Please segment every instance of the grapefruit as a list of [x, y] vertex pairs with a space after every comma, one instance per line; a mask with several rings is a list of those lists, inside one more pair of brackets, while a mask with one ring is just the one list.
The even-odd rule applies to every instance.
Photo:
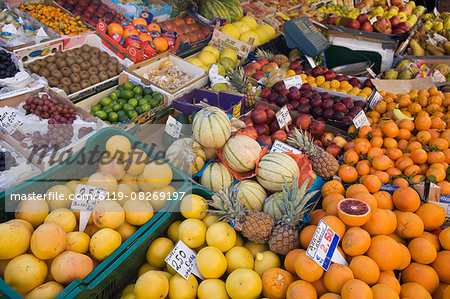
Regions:
[[260, 276], [255, 271], [248, 269], [237, 269], [228, 276], [226, 280], [226, 288], [227, 292], [232, 299], [239, 298], [257, 298], [261, 294], [262, 290], [262, 282]]
[[160, 161], [151, 161], [144, 169], [142, 175], [148, 185], [149, 185], [153, 188], [161, 188], [169, 185], [172, 180], [173, 175], [171, 167], [167, 163]]
[[370, 206], [367, 203], [357, 199], [343, 199], [338, 204], [338, 216], [346, 225], [351, 226], [362, 226], [370, 220], [371, 210]]
[[216, 58], [217, 59], [219, 58], [221, 53], [220, 52], [219, 50], [214, 47], [210, 45], [206, 46], [201, 50], [204, 51], [208, 51], [212, 53]]
[[132, 225], [140, 226], [144, 224], [152, 218], [153, 214], [153, 209], [151, 204], [147, 201], [136, 200], [138, 201], [128, 201], [124, 204], [123, 208], [125, 212], [126, 222]]
[[211, 298], [211, 294], [214, 294], [214, 297], [218, 299], [228, 299], [229, 297], [226, 291], [225, 282], [219, 279], [207, 279], [202, 281], [198, 287], [197, 293], [197, 297], [200, 299], [207, 299]]
[[51, 211], [60, 208], [70, 208], [71, 204], [71, 201], [69, 197], [72, 193], [73, 194], [72, 190], [64, 185], [55, 185], [47, 190], [46, 197], [47, 202]]
[[209, 51], [203, 51], [198, 55], [198, 59], [203, 63], [203, 65], [209, 66], [209, 65], [214, 63], [217, 62], [217, 58], [216, 58], [215, 54]]
[[161, 272], [151, 270], [143, 274], [137, 279], [134, 289], [134, 294], [136, 299], [157, 298], [166, 298], [169, 291], [169, 282], [166, 276], [164, 276]]
[[108, 228], [103, 228], [96, 232], [91, 238], [90, 242], [89, 249], [91, 256], [99, 261], [103, 261], [105, 259], [115, 250], [121, 245], [122, 241], [121, 235], [116, 231], [112, 229]]
[[257, 29], [258, 25], [256, 21], [253, 17], [249, 16], [245, 16], [238, 20], [244, 23], [245, 23], [250, 30], [254, 30]]
[[97, 203], [94, 208], [92, 212], [93, 217], [93, 221], [96, 226], [100, 228], [108, 228], [115, 229], [119, 227], [123, 223], [125, 219], [125, 215], [124, 210], [120, 204], [114, 201], [104, 200]]
[[241, 34], [241, 35], [246, 32], [250, 31], [250, 29], [247, 25], [247, 24], [241, 21], [237, 21], [232, 24], [235, 25], [239, 30]]
[[101, 172], [97, 172], [89, 176], [88, 180], [85, 184], [95, 186], [107, 189], [110, 195], [111, 194], [117, 191], [117, 181], [115, 177], [109, 174]]
[[230, 49], [231, 48], [225, 48], [220, 54], [220, 58], [228, 57], [228, 58], [232, 59], [235, 64], [237, 60], [237, 55], [234, 50]]
[[76, 218], [73, 212], [68, 209], [64, 208], [60, 208], [60, 209], [53, 210], [46, 218], [43, 223], [53, 223], [58, 225], [62, 227], [67, 233], [71, 232], [75, 229], [76, 223]]
[[115, 135], [111, 137], [110, 137], [106, 143], [105, 146], [107, 153], [108, 151], [113, 158], [115, 154], [116, 155], [120, 155], [119, 154], [123, 155], [123, 158], [129, 152], [131, 148], [131, 144], [129, 140], [126, 136], [120, 135]]
[[232, 24], [226, 24], [219, 30], [223, 33], [233, 38], [238, 39], [239, 39], [240, 35], [240, 31], [238, 27]]
[[259, 38], [258, 34], [254, 31], [248, 31], [242, 34], [241, 35], [239, 39], [243, 42], [249, 44], [250, 44], [250, 39], [253, 39], [253, 41], [252, 45], [257, 45], [261, 44], [260, 38]]
[[45, 280], [47, 276], [48, 269], [45, 263], [37, 258], [31, 254], [24, 254], [19, 256], [18, 256], [11, 260], [6, 267], [4, 273], [4, 279], [6, 283], [16, 291], [22, 294], [25, 294], [42, 284]]
[[49, 212], [49, 206], [45, 200], [38, 200], [30, 196], [27, 200], [22, 200], [17, 207], [15, 213], [15, 218], [21, 219], [31, 223], [32, 227], [36, 227], [43, 223]]
[[227, 268], [227, 260], [221, 250], [213, 246], [207, 246], [199, 251], [196, 258], [196, 262], [200, 272], [205, 278], [219, 278], [226, 272]]
[[31, 236], [31, 234], [27, 227], [19, 223], [9, 222], [11, 223], [0, 223], [0, 260], [4, 260], [13, 258], [26, 252], [28, 248]]
[[36, 228], [36, 229], [31, 237], [30, 248], [32, 253], [38, 258], [43, 260], [52, 259], [65, 250], [66, 246], [66, 240], [67, 238], [66, 233], [62, 227], [56, 224], [52, 223], [45, 223]]
[[246, 248], [241, 246], [236, 246], [232, 248], [227, 252], [226, 252], [225, 256], [227, 260], [227, 272], [230, 273], [239, 268], [243, 268], [252, 269], [254, 268], [254, 259], [251, 252]]

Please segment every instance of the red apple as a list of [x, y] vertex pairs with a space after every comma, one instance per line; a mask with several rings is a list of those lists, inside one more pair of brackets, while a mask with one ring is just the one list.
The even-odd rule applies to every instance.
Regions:
[[312, 69], [312, 76], [316, 77], [322, 75], [323, 73], [323, 71], [321, 67], [320, 66], [316, 66], [316, 67]]
[[261, 58], [256, 61], [261, 67], [262, 67], [268, 64], [269, 62], [268, 60], [264, 58]]
[[336, 73], [332, 71], [327, 71], [323, 74], [326, 80], [329, 81], [333, 80], [336, 76]]
[[250, 65], [257, 71], [261, 71], [262, 67], [258, 62], [253, 62], [248, 65]]
[[326, 132], [322, 135], [321, 140], [322, 144], [325, 146], [329, 146], [332, 142], [334, 137], [335, 137], [333, 133], [329, 132]]
[[253, 139], [257, 139], [258, 138], [258, 134], [255, 128], [251, 126], [243, 128], [242, 128], [237, 131], [236, 134], [237, 135], [245, 135]]
[[287, 135], [285, 131], [281, 130], [278, 130], [271, 135], [272, 142], [275, 142], [275, 140], [278, 140], [282, 142], [285, 142], [287, 138]]
[[271, 88], [266, 88], [268, 87], [264, 88], [261, 92], [260, 97], [261, 95], [261, 98], [265, 99], [269, 99], [270, 95], [272, 91]]
[[396, 15], [392, 17], [389, 20], [391, 24], [392, 28], [396, 28], [399, 23], [401, 23], [400, 18]]
[[271, 122], [269, 127], [271, 134], [279, 130], [280, 130], [280, 129], [279, 125], [277, 121], [272, 121], [274, 122]]
[[296, 126], [301, 129], [306, 130], [308, 129], [312, 121], [312, 119], [310, 115], [306, 114], [300, 114], [297, 119], [296, 122]]
[[258, 103], [257, 105], [256, 103], [254, 110], [265, 110], [269, 109], [269, 106], [267, 104], [263, 103]]
[[266, 135], [262, 135], [260, 136], [256, 139], [259, 143], [264, 144], [266, 144], [270, 146], [272, 145], [272, 141], [270, 137]]
[[275, 121], [276, 119], [276, 114], [271, 108], [265, 110], [267, 117], [267, 122], [270, 123]]
[[319, 140], [314, 140], [314, 144], [323, 149], [325, 149], [321, 141]]
[[352, 29], [359, 30], [361, 25], [360, 24], [356, 19], [353, 19], [347, 26], [347, 27]]
[[314, 137], [319, 137], [325, 132], [326, 128], [325, 124], [321, 121], [313, 121], [309, 127], [309, 130]]
[[404, 22], [400, 22], [397, 26], [396, 29], [400, 29], [404, 31], [405, 32], [409, 32], [409, 31], [411, 28], [409, 24]]
[[254, 127], [256, 130], [258, 134], [258, 136], [265, 135], [269, 135], [270, 131], [269, 127], [265, 124], [255, 124]]
[[256, 72], [256, 69], [251, 65], [249, 64], [244, 66], [244, 71], [247, 76], [252, 77], [253, 77]]
[[274, 68], [274, 69], [278, 67], [278, 65], [274, 62], [270, 62], [266, 65], [268, 65]]
[[361, 24], [362, 24], [368, 21], [368, 15], [364, 13], [363, 13], [359, 15], [356, 20]]
[[302, 68], [301, 62], [299, 61], [292, 61], [290, 64], [289, 68], [295, 71], [297, 70], [301, 70]]
[[387, 20], [383, 17], [377, 17], [377, 21], [373, 24], [373, 26], [376, 31], [380, 33], [384, 33], [388, 28], [389, 25], [388, 24]]
[[360, 28], [360, 30], [368, 32], [373, 32], [373, 27], [371, 23], [370, 22], [366, 22], [362, 24]]
[[337, 157], [341, 154], [343, 149], [335, 144], [331, 144], [327, 147], [326, 151], [335, 157]]
[[332, 143], [337, 145], [338, 147], [343, 148], [344, 148], [347, 143], [346, 139], [341, 136], [335, 136], [332, 142]]
[[253, 110], [251, 114], [254, 124], [262, 124], [267, 122], [267, 115], [265, 111], [263, 110]]
[[337, 21], [338, 18], [335, 16], [333, 16], [328, 19], [328, 23], [331, 25], [336, 25]]
[[258, 81], [264, 77], [265, 77], [266, 73], [263, 73], [265, 72], [259, 70], [258, 72], [257, 70], [253, 76], [254, 79]]

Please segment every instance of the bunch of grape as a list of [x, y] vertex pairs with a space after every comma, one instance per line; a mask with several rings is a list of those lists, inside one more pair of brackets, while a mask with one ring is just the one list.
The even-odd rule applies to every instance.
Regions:
[[55, 99], [50, 98], [48, 95], [45, 94], [40, 97], [37, 96], [28, 98], [25, 105], [23, 107], [26, 111], [27, 114], [33, 114], [38, 116], [44, 119], [48, 119], [48, 124], [72, 124], [76, 118], [76, 114], [74, 109], [67, 105], [60, 103]]
[[14, 77], [18, 71], [17, 67], [14, 63], [11, 58], [11, 54], [7, 52], [4, 50], [0, 50], [0, 79]]
[[18, 165], [16, 161], [9, 151], [0, 151], [0, 172], [2, 172], [10, 169]]
[[39, 157], [43, 157], [50, 153], [52, 153], [71, 144], [71, 140], [74, 134], [72, 124], [48, 124], [48, 130], [49, 130], [46, 134], [42, 134], [38, 131], [34, 132], [31, 137], [32, 139], [32, 152], [39, 153]]

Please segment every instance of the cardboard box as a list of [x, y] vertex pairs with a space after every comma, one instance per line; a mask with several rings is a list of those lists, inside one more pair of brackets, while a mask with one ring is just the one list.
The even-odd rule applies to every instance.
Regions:
[[41, 58], [44, 56], [53, 54], [57, 51], [61, 51], [64, 49], [63, 44], [63, 38], [53, 40], [49, 41], [13, 50], [13, 53], [20, 59], [24, 62], [27, 62]]
[[376, 79], [372, 79], [371, 81], [377, 90], [382, 90], [386, 92], [391, 92], [397, 94], [402, 94], [409, 93], [413, 89], [428, 89], [434, 86], [434, 83], [431, 77], [426, 77], [424, 78], [419, 78], [408, 80], [394, 80]]
[[[151, 116], [158, 112], [161, 109], [167, 106], [167, 96], [163, 95], [164, 99], [162, 103], [158, 106], [150, 110], [127, 122], [119, 124], [111, 124], [111, 126], [120, 128], [125, 131], [129, 131], [137, 125], [142, 125], [151, 122]], [[106, 97], [118, 87], [115, 86], [94, 95], [77, 103], [76, 106], [81, 108], [88, 113], [90, 112], [92, 106], [96, 105], [102, 98]], [[129, 80], [127, 74], [123, 73], [119, 77], [119, 85], [124, 83]], [[130, 78], [130, 81], [137, 85], [141, 83]]]
[[[95, 121], [94, 131], [81, 138], [77, 143], [68, 145], [67, 147], [60, 149], [55, 153], [53, 153], [41, 159], [37, 154], [32, 153], [30, 149], [23, 147], [19, 141], [18, 141], [9, 134], [0, 132], [0, 138], [5, 140], [7, 142], [23, 155], [36, 166], [43, 171], [45, 171], [58, 164], [60, 159], [67, 158], [67, 154], [71, 153], [72, 155], [82, 149], [88, 138], [103, 127], [107, 126], [107, 124], [100, 120], [92, 117], [89, 113], [78, 107], [77, 107], [71, 102], [51, 90], [39, 90], [0, 101], [0, 107], [16, 107], [29, 97], [38, 95], [43, 92], [48, 94], [59, 102], [72, 107], [80, 116], [84, 120], [90, 119]], [[53, 162], [58, 162], [58, 163], [51, 163]]]
[[[208, 83], [208, 76], [204, 70], [170, 53], [167, 52], [140, 63], [129, 66], [124, 72], [129, 73], [129, 77], [140, 82], [144, 85], [149, 86], [153, 89], [167, 95], [169, 100], [169, 105], [172, 100], [195, 88], [200, 88], [204, 86]], [[158, 85], [144, 78], [144, 74], [152, 70], [159, 69], [160, 65], [166, 60], [170, 60], [175, 65], [188, 74], [192, 75], [193, 79], [186, 83], [182, 86], [174, 90], [170, 90], [164, 87]]]
[[146, 4], [145, 8], [139, 6], [135, 4], [124, 4], [116, 0], [102, 0], [103, 3], [115, 10], [120, 14], [132, 20], [140, 16], [144, 12], [150, 12], [158, 23], [169, 19], [172, 11], [172, 7], [164, 2], [160, 0], [156, 1], [155, 0], [156, 4], [152, 4], [152, 0], [145, 1], [151, 3], [147, 5]]

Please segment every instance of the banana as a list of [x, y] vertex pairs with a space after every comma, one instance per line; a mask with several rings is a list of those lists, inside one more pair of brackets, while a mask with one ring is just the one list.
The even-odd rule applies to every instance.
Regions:
[[393, 115], [395, 119], [395, 120], [399, 120], [406, 119], [413, 121], [414, 119], [414, 118], [406, 116], [402, 111], [396, 108], [396, 109], [393, 110]]

